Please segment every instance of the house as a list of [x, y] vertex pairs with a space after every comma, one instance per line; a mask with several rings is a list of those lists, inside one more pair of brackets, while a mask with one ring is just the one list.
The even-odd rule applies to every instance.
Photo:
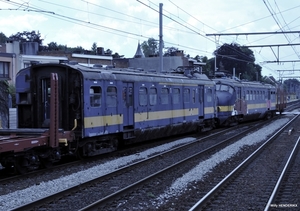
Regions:
[[26, 68], [34, 63], [59, 63], [63, 61], [73, 61], [84, 64], [91, 65], [97, 64], [106, 65], [113, 65], [113, 59], [111, 55], [96, 55], [75, 53], [59, 51], [49, 51], [51, 52], [43, 51], [38, 51], [38, 44], [34, 42], [30, 42], [22, 43], [22, 53], [20, 50], [20, 45], [19, 41], [8, 41], [0, 45], [0, 80], [7, 80], [10, 84], [14, 85], [16, 75], [20, 69]]

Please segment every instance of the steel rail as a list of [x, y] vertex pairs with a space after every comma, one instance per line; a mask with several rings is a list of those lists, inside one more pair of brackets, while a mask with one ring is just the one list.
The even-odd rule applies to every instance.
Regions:
[[[232, 128], [227, 130], [218, 132], [205, 137], [201, 138], [189, 143], [184, 144], [158, 154], [152, 156], [147, 159], [142, 160], [134, 163], [129, 166], [126, 166], [116, 170], [116, 171], [110, 173], [83, 183], [79, 185], [76, 185], [67, 189], [50, 196], [43, 198], [15, 208], [12, 210], [26, 210], [41, 206], [47, 203], [54, 201], [59, 198], [63, 198], [65, 196], [76, 192], [82, 190], [84, 185], [88, 186], [92, 184], [101, 179], [107, 178], [111, 178], [112, 175], [119, 174], [122, 172], [139, 165], [143, 165], [143, 163], [148, 162], [152, 159], [158, 158], [159, 159], [168, 153], [176, 152], [174, 151], [178, 150], [182, 150], [183, 147], [187, 147], [198, 142], [200, 142], [206, 139], [210, 140], [210, 139], [215, 136], [219, 137], [221, 133], [229, 132]], [[261, 127], [265, 122], [245, 130], [241, 133], [235, 134], [228, 139], [222, 141], [202, 151], [197, 153], [198, 154], [208, 152], [218, 146], [220, 146], [227, 143], [230, 139], [238, 137], [243, 136], [253, 130]], [[108, 200], [113, 197], [119, 194], [126, 192], [124, 188], [122, 191], [115, 192], [115, 195], [106, 196], [104, 200]], [[134, 188], [138, 183], [128, 186], [128, 188]], [[191, 159], [192, 155], [184, 161], [181, 162], [186, 162], [186, 160]], [[150, 175], [146, 178], [144, 180], [150, 179]], [[193, 157], [198, 156], [194, 154]], [[163, 172], [161, 170], [157, 172]], [[89, 209], [85, 208], [81, 210]], [[164, 170], [167, 171], [167, 169]]]
[[295, 155], [299, 152], [297, 151], [299, 147], [300, 137], [299, 137], [288, 159], [278, 180], [271, 195], [267, 204], [265, 207], [264, 211], [268, 211], [272, 202], [274, 201], [275, 197], [279, 190], [279, 188], [292, 162], [295, 157]]
[[190, 211], [194, 211], [199, 210], [199, 208], [209, 201], [212, 196], [218, 191], [243, 168], [258, 155], [258, 153], [264, 149], [268, 144], [283, 132], [286, 128], [287, 127], [299, 117], [300, 115], [297, 115], [293, 118], [287, 123], [279, 130], [274, 134], [264, 143], [256, 150], [246, 159], [240, 164], [223, 179], [213, 188], [203, 197], [192, 207], [188, 210]]

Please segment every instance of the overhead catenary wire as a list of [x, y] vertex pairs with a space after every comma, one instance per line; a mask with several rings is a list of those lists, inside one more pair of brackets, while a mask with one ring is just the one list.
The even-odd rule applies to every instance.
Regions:
[[[125, 36], [121, 34], [123, 34], [130, 35], [134, 37], [139, 37], [137, 38], [131, 38], [134, 39], [139, 40], [142, 38], [146, 39], [150, 39], [151, 37], [144, 36], [141, 34], [134, 33], [123, 30], [121, 30], [106, 26], [90, 22], [91, 21], [85, 21], [80, 19], [74, 18], [56, 13], [51, 11], [41, 10], [43, 9], [35, 6], [29, 6], [29, 4], [26, 4], [26, 6], [22, 5], [19, 3], [12, 1], [7, 2], [3, 0], [0, 0], [6, 3], [8, 3], [15, 6], [19, 6], [19, 8], [15, 9], [15, 8], [10, 10], [28, 11], [33, 12], [38, 12], [42, 11], [47, 13], [49, 13], [44, 15], [46, 15], [66, 21], [76, 24], [94, 29], [103, 31], [108, 33], [112, 33], [119, 36]], [[198, 52], [202, 52], [207, 54], [211, 52], [209, 52], [200, 50], [200, 49], [193, 48], [189, 46], [179, 45], [178, 43], [178, 46], [180, 46], [184, 48], [193, 50]], [[50, 3], [49, 2], [41, 0], [42, 1], [48, 3]], [[103, 29], [99, 29], [96, 27], [99, 27]], [[172, 43], [170, 42], [164, 42], [167, 43]]]
[[[62, 20], [90, 28], [102, 31], [108, 33], [115, 34], [119, 36], [123, 36], [125, 35], [131, 39], [140, 40], [140, 39], [144, 40], [150, 38], [150, 36], [146, 36], [143, 34], [143, 30], [129, 31], [123, 30], [123, 32], [114, 31], [108, 28], [104, 28], [97, 26], [101, 24], [92, 25], [97, 22], [95, 22], [91, 19], [86, 20], [86, 22], [78, 22], [77, 19], [68, 19], [69, 16], [62, 14], [66, 17], [60, 17], [50, 13], [54, 11], [48, 11], [44, 9], [47, 7], [36, 9], [32, 7], [28, 7], [26, 11], [35, 12], [43, 12], [43, 14]], [[125, 13], [121, 15], [128, 15], [125, 21], [147, 26], [151, 27], [152, 26], [157, 26], [157, 24], [148, 20], [141, 19], [129, 13]], [[191, 25], [186, 24], [188, 28], [179, 29], [171, 28], [168, 26], [163, 26], [170, 30], [179, 31], [188, 34], [193, 34], [197, 35], [194, 31], [196, 31], [199, 33], [204, 34], [202, 29], [198, 29]], [[170, 41], [166, 40], [165, 43], [170, 44], [175, 46], [179, 46], [182, 48], [190, 50], [197, 52], [202, 52], [206, 54], [210, 54], [213, 52], [203, 51], [193, 46], [187, 46], [184, 44], [175, 44], [174, 41]], [[89, 14], [93, 14], [93, 7], [102, 6], [91, 1], [82, 0], [82, 2], [89, 3], [89, 10], [85, 11]], [[177, 15], [178, 18], [172, 16], [170, 12], [171, 21], [175, 20], [174, 23], [176, 23], [175, 21], [182, 24], [187, 21], [180, 16], [182, 13]], [[32, 4], [24, 1], [23, 3], [13, 6], [21, 11], [21, 10]], [[179, 11], [183, 11], [183, 12], [196, 20], [194, 16], [189, 13], [189, 11], [184, 10], [176, 5]], [[107, 7], [103, 9], [113, 12], [112, 10], [118, 14], [119, 10], [113, 9]], [[122, 21], [120, 18], [116, 17], [106, 17], [110, 19], [116, 18], [114, 20]], [[210, 39], [209, 42], [215, 43], [215, 40]], [[204, 24], [201, 20], [197, 19], [202, 25]], [[133, 32], [133, 35], [126, 33], [128, 32]], [[42, 2], [46, 2], [46, 0], [39, 0]], [[12, 1], [1, 1], [6, 3]], [[105, 15], [100, 13], [95, 15]], [[201, 36], [207, 40], [209, 40], [205, 37]], [[81, 9], [82, 13], [85, 10]], [[246, 25], [248, 22], [246, 24], [242, 24], [241, 26]], [[283, 13], [286, 10], [282, 10]], [[189, 28], [194, 30], [193, 32]], [[60, 14], [56, 12], [56, 14]], [[292, 22], [286, 23], [288, 24]], [[169, 2], [173, 3], [172, 1]], [[146, 22], [149, 21], [150, 23]]]

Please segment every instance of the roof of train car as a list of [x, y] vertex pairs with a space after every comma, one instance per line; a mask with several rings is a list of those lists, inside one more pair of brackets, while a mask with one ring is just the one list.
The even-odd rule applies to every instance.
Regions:
[[[126, 68], [116, 68], [94, 67], [89, 67], [78, 64], [63, 64], [57, 65], [56, 66], [66, 67], [71, 68], [80, 72], [81, 72], [84, 78], [89, 80], [102, 79], [111, 80], [134, 81], [149, 82], [172, 83], [183, 83], [196, 84], [209, 85], [213, 85], [216, 83], [209, 79], [206, 75], [197, 73], [193, 75], [196, 76], [192, 78], [184, 75], [184, 74], [166, 72], [162, 73], [151, 72], [147, 72], [139, 70]], [[50, 65], [52, 64], [47, 64]]]
[[226, 84], [239, 87], [245, 87], [268, 88], [274, 88], [276, 87], [270, 84], [266, 84], [256, 81], [245, 81], [236, 79], [228, 78], [215, 78], [211, 80], [213, 80], [217, 83], [220, 82], [218, 83]]

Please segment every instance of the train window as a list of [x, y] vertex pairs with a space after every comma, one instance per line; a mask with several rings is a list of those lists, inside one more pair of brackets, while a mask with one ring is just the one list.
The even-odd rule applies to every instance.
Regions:
[[102, 94], [101, 87], [97, 86], [94, 86], [90, 87], [90, 103], [91, 107], [100, 107], [101, 105], [101, 98]]
[[249, 91], [250, 90], [247, 90], [246, 99], [246, 100], [250, 100]]
[[220, 88], [221, 91], [228, 91], [229, 90], [229, 86], [225, 85], [221, 85]]
[[216, 84], [216, 90], [220, 90], [221, 85], [220, 84]]
[[212, 90], [211, 89], [207, 89], [207, 95], [206, 93], [207, 98], [207, 102], [212, 102]]
[[139, 104], [143, 106], [143, 105], [147, 105], [148, 104], [147, 99], [147, 88], [145, 87], [140, 87], [139, 92]]
[[184, 102], [186, 103], [190, 102], [190, 89], [186, 88], [184, 90]]
[[132, 106], [133, 104], [133, 98], [132, 91], [132, 87], [126, 88], [128, 87], [123, 87], [123, 103], [124, 107]]
[[228, 90], [230, 94], [233, 94], [234, 93], [234, 89], [231, 87], [229, 87], [229, 90]]
[[178, 88], [174, 88], [173, 91], [173, 104], [178, 104], [180, 101], [180, 89]]
[[167, 88], [162, 88], [161, 91], [161, 104], [168, 104], [169, 102], [169, 89]]
[[117, 91], [116, 87], [110, 86], [107, 87], [106, 100], [106, 106], [109, 107], [116, 107], [117, 105]]
[[127, 102], [129, 106], [132, 106], [133, 104], [133, 88], [131, 87], [129, 87], [128, 98], [129, 98]]
[[150, 106], [151, 105], [156, 105], [157, 103], [157, 89], [155, 88], [150, 88], [149, 99]]
[[265, 91], [263, 91], [265, 100], [269, 99], [268, 98], [267, 95]]

